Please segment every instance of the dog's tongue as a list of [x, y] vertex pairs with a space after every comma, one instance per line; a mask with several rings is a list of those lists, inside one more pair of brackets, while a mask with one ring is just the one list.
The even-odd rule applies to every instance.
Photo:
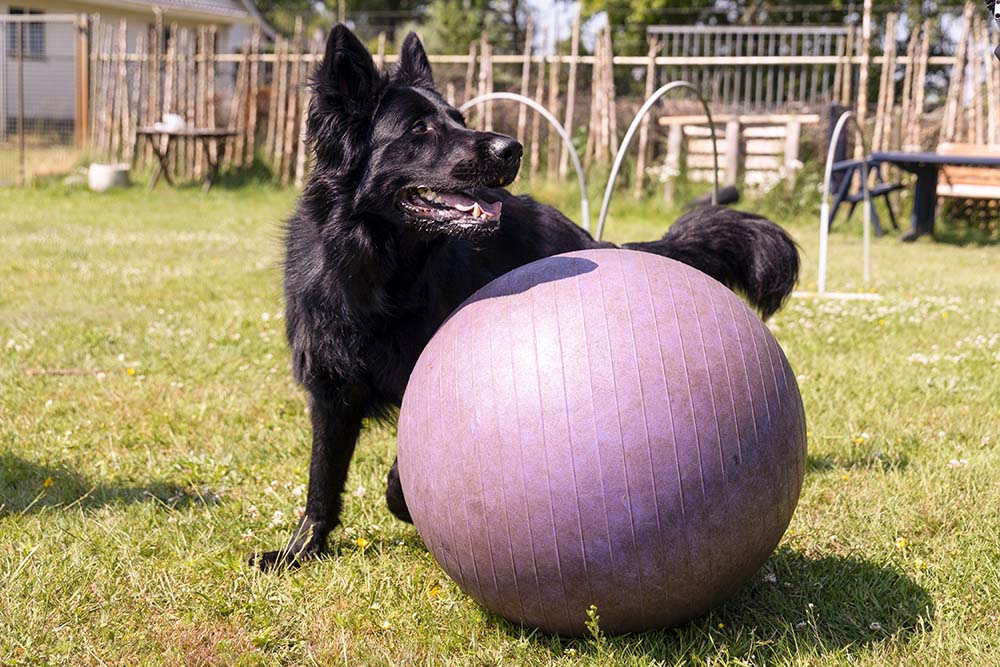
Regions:
[[463, 212], [471, 212], [477, 203], [480, 210], [486, 213], [488, 217], [496, 218], [500, 216], [502, 207], [501, 202], [488, 202], [478, 201], [463, 193], [439, 193], [439, 195], [448, 206]]

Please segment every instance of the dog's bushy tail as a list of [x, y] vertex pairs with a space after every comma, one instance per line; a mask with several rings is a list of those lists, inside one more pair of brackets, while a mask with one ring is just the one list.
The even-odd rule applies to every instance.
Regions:
[[692, 211], [680, 217], [659, 241], [623, 244], [625, 248], [653, 253], [685, 263], [707, 274], [735, 291], [742, 293], [765, 319], [778, 310], [790, 295], [796, 283], [799, 269], [799, 256], [796, 244], [784, 230], [764, 217], [719, 206], [710, 206]]

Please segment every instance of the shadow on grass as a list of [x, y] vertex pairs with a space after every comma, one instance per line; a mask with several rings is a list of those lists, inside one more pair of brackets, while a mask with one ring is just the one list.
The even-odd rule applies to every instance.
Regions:
[[911, 635], [929, 630], [933, 617], [933, 602], [925, 588], [895, 567], [881, 566], [861, 558], [840, 556], [810, 557], [783, 546], [771, 558], [758, 576], [727, 602], [705, 616], [680, 627], [637, 634], [584, 639], [562, 639], [526, 629], [490, 614], [490, 623], [516, 638], [529, 638], [554, 654], [606, 655], [609, 665], [637, 657], [652, 658], [667, 664], [707, 664], [720, 655], [749, 661], [792, 658], [802, 655], [821, 655], [850, 647], [854, 649], [874, 648], [885, 641], [903, 642]]
[[216, 501], [210, 492], [204, 495], [193, 493], [191, 488], [160, 480], [138, 485], [92, 481], [66, 465], [43, 464], [23, 458], [9, 451], [1, 451], [0, 456], [0, 521], [9, 516], [38, 512], [48, 509], [65, 509], [71, 507], [91, 509], [111, 504], [157, 501], [171, 507], [212, 504]]

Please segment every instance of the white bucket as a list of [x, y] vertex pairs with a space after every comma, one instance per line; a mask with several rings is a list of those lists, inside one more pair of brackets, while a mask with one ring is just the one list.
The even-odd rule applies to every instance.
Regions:
[[125, 163], [109, 164], [95, 163], [91, 163], [88, 172], [88, 183], [91, 190], [98, 192], [103, 192], [115, 187], [127, 187], [129, 184], [129, 165]]

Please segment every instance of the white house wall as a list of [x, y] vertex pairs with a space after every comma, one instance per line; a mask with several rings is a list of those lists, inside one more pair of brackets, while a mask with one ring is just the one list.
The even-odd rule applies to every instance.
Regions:
[[[45, 23], [45, 57], [24, 60], [25, 116], [29, 119], [70, 120], [74, 118], [74, 103], [76, 92], [74, 62], [75, 27], [67, 23]], [[134, 52], [138, 36], [146, 33], [156, 21], [152, 11], [118, 11], [77, 2], [59, 1], [24, 0], [23, 2], [0, 4], [0, 14], [7, 14], [11, 6], [18, 8], [39, 10], [48, 13], [86, 14], [99, 13], [102, 26], [117, 25], [125, 17], [128, 49]], [[0, 90], [4, 93], [0, 108], [6, 107], [6, 114], [9, 119], [17, 113], [17, 64], [15, 59], [7, 57], [5, 43], [0, 51]], [[220, 21], [216, 23], [219, 52], [237, 52], [252, 33], [252, 25], [245, 23], [226, 24]], [[196, 28], [206, 23], [163, 12], [163, 21], [166, 26], [175, 21], [179, 27]], [[217, 89], [222, 93], [231, 88], [232, 69], [221, 65], [217, 73]], [[96, 34], [91, 37], [91, 49], [97, 48]], [[7, 37], [5, 30], [0, 37], [0, 42]]]

